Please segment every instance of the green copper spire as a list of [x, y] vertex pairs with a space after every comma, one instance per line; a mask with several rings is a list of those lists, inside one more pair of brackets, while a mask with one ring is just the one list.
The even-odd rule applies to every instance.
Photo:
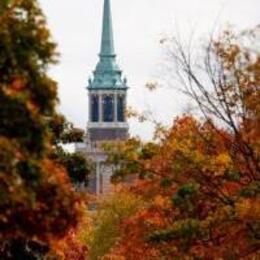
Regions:
[[101, 50], [99, 56], [99, 61], [94, 72], [94, 77], [92, 81], [90, 78], [89, 82], [88, 89], [96, 89], [94, 90], [103, 89], [127, 89], [126, 80], [122, 80], [122, 72], [119, 68], [116, 62], [116, 56], [114, 48], [113, 32], [112, 25], [112, 18], [110, 0], [104, 0], [103, 23], [102, 27], [102, 31]]
[[112, 24], [112, 17], [111, 13], [110, 0], [105, 0], [104, 2], [103, 21], [102, 36], [101, 49], [100, 56], [113, 56], [115, 55], [114, 48], [113, 31]]

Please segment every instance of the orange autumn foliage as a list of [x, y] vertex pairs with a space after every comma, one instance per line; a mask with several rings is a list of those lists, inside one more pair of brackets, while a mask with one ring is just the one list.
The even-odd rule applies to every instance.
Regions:
[[210, 77], [214, 85], [211, 92], [201, 84], [189, 66], [186, 71], [192, 82], [200, 88], [201, 99], [190, 89], [206, 120], [198, 120], [188, 114], [175, 120], [172, 127], [156, 144], [144, 144], [139, 141], [130, 140], [111, 150], [110, 160], [118, 163], [121, 167], [115, 176], [115, 180], [124, 179], [124, 175], [133, 174], [141, 179], [129, 188], [133, 193], [143, 197], [147, 203], [147, 207], [140, 210], [126, 220], [120, 225], [121, 233], [121, 238], [110, 255], [124, 259], [172, 259], [176, 258], [185, 259], [258, 259], [260, 246], [259, 200], [260, 188], [260, 148], [259, 143], [260, 103], [259, 76], [260, 60], [259, 55], [242, 46], [232, 33], [225, 32], [223, 37], [217, 42], [213, 44], [212, 50], [220, 69], [218, 73], [218, 82], [212, 73]]
[[[142, 196], [147, 201], [149, 206], [128, 219], [121, 226], [122, 238], [119, 244], [114, 250], [115, 255], [123, 256], [127, 259], [150, 259], [162, 257], [198, 257], [213, 259], [218, 257], [234, 255], [239, 256], [254, 254], [258, 247], [258, 240], [259, 200], [255, 198], [248, 199], [242, 195], [248, 187], [247, 177], [242, 175], [244, 167], [238, 167], [228, 154], [229, 141], [233, 137], [224, 132], [215, 131], [209, 123], [201, 124], [191, 117], [187, 116], [176, 120], [167, 137], [163, 140], [158, 153], [148, 161], [143, 160], [139, 161], [153, 175], [129, 188], [135, 193]], [[237, 173], [241, 173], [239, 179], [235, 180]]]
[[0, 259], [31, 259], [41, 254], [41, 259], [51, 248], [51, 243], [64, 237], [69, 230], [76, 227], [81, 218], [85, 203], [73, 188], [64, 164], [56, 162], [52, 156], [56, 151], [55, 144], [61, 141], [50, 124], [57, 119], [56, 107], [58, 102], [57, 91], [57, 84], [47, 73], [49, 66], [55, 63], [57, 57], [56, 46], [52, 39], [46, 24], [46, 20], [37, 0], [9, 0], [0, 2]]

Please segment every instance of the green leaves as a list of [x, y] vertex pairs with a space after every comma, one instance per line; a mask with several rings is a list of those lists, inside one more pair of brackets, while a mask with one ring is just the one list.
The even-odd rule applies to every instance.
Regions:
[[199, 186], [198, 184], [194, 183], [187, 183], [178, 189], [178, 190], [174, 195], [172, 199], [173, 206], [176, 207], [183, 209], [187, 211], [192, 211], [194, 208], [195, 203], [194, 199], [195, 199], [198, 192]]
[[61, 153], [63, 154], [59, 154], [57, 158], [58, 162], [62, 164], [66, 169], [71, 180], [73, 184], [78, 184], [85, 183], [85, 185], [87, 185], [89, 176], [91, 171], [91, 163], [87, 161], [85, 157], [83, 155], [75, 153], [74, 154], [66, 153]]
[[136, 211], [144, 206], [144, 201], [140, 197], [130, 193], [130, 192], [121, 188], [114, 194], [112, 194], [102, 200], [95, 215], [93, 216], [95, 221], [95, 225], [92, 231], [86, 239], [90, 247], [90, 259], [93, 260], [99, 259], [109, 253], [119, 240], [121, 236], [120, 231], [120, 224], [124, 222], [129, 216], [133, 215]]
[[12, 97], [5, 95], [0, 89], [0, 102], [1, 106], [0, 113], [0, 135], [9, 138], [15, 138], [28, 152], [32, 152], [36, 154], [40, 154], [43, 150], [44, 146], [44, 132], [45, 128], [40, 118], [34, 118], [29, 110], [21, 100], [17, 98]]
[[17, 172], [22, 178], [25, 182], [30, 184], [39, 182], [40, 181], [42, 177], [42, 173], [40, 168], [37, 164], [32, 162], [33, 161], [19, 161], [16, 166]]
[[[172, 242], [172, 241], [180, 239], [187, 240], [194, 238], [198, 235], [199, 231], [199, 221], [195, 219], [187, 219], [189, 220], [178, 221], [170, 228], [162, 230], [159, 230], [154, 232], [149, 236], [148, 241], [155, 243]], [[187, 242], [186, 240], [185, 243]]]
[[[54, 130], [48, 123], [55, 120], [56, 116], [55, 107], [57, 103], [57, 83], [47, 75], [47, 68], [55, 62], [57, 57], [55, 44], [50, 37], [50, 33], [46, 25], [45, 18], [36, 0], [0, 0], [0, 7], [0, 200], [0, 243], [1, 259], [15, 258], [11, 249], [16, 240], [25, 242], [24, 247], [31, 238], [45, 244], [49, 247], [50, 241], [54, 242], [62, 237], [79, 222], [82, 208], [81, 199], [73, 191], [68, 175], [63, 166], [57, 163], [51, 156], [54, 152], [56, 144], [60, 142], [59, 129]], [[85, 169], [82, 158], [74, 157], [66, 162], [70, 172], [82, 173]], [[75, 178], [80, 179], [83, 175], [75, 174]], [[9, 240], [10, 248], [6, 242]], [[6, 255], [2, 256], [3, 251]]]
[[260, 196], [260, 183], [259, 181], [255, 181], [251, 183], [246, 187], [245, 186], [242, 190], [241, 188], [240, 194], [242, 197], [249, 198], [256, 198]]

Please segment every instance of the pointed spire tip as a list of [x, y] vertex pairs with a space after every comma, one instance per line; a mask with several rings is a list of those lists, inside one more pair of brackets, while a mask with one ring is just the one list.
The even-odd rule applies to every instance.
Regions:
[[103, 22], [102, 29], [102, 34], [101, 49], [100, 56], [113, 56], [115, 55], [114, 46], [113, 32], [112, 21], [112, 16], [111, 9], [110, 0], [104, 0]]

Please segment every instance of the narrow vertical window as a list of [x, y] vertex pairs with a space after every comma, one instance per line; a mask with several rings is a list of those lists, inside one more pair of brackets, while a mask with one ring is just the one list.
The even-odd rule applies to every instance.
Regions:
[[114, 117], [113, 100], [113, 96], [104, 96], [103, 99], [103, 114], [104, 122], [113, 122]]
[[91, 116], [92, 122], [98, 122], [99, 120], [99, 103], [98, 96], [92, 96], [91, 99], [91, 105], [92, 109], [91, 112]]
[[124, 102], [125, 104], [125, 100], [124, 96], [118, 96], [117, 111], [117, 116], [118, 122], [124, 122], [125, 120], [125, 114], [124, 116], [125, 111], [124, 111], [125, 106]]

